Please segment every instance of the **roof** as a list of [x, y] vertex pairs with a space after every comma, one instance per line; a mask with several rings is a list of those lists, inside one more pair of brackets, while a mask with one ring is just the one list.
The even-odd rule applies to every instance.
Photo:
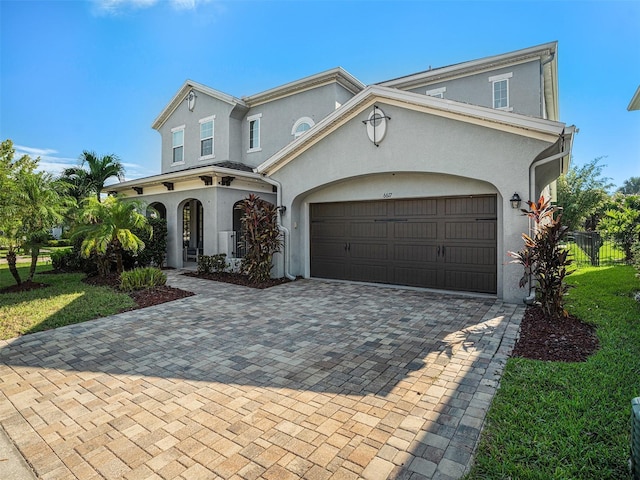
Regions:
[[254, 170], [258, 173], [271, 175], [301, 153], [375, 103], [390, 104], [431, 114], [455, 119], [553, 143], [565, 130], [565, 124], [558, 122], [454, 101], [372, 84], [319, 122], [302, 136], [287, 145]]
[[631, 100], [627, 108], [628, 111], [636, 110], [640, 110], [640, 86], [639, 86], [636, 91]]
[[542, 59], [545, 90], [545, 102], [548, 108], [548, 117], [553, 120], [558, 119], [557, 52], [557, 43], [556, 41], [497, 55], [427, 70], [378, 83], [377, 85], [402, 89], [411, 89], [457, 77], [464, 76], [538, 59]]
[[300, 92], [335, 82], [354, 94], [360, 92], [366, 86], [341, 67], [337, 67], [265, 91], [254, 95], [244, 97], [240, 99], [191, 80], [186, 80], [178, 91], [152, 124], [152, 128], [159, 129], [187, 96], [191, 90], [195, 90], [235, 106], [239, 105], [247, 108]]
[[334, 82], [342, 86], [354, 95], [364, 89], [365, 85], [341, 67], [337, 67], [276, 87], [254, 95], [242, 97], [242, 100], [251, 107], [280, 98]]
[[236, 162], [229, 162], [225, 161], [203, 166], [199, 166], [137, 179], [130, 180], [105, 186], [104, 191], [112, 191], [119, 192], [130, 189], [134, 187], [148, 187], [162, 184], [163, 182], [180, 181], [196, 179], [203, 175], [216, 176], [234, 176], [247, 179], [262, 181], [261, 176], [253, 172], [251, 168], [243, 164], [239, 164]]

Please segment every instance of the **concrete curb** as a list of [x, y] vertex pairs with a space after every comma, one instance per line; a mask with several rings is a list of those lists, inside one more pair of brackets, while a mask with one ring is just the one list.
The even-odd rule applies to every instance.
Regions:
[[4, 430], [0, 425], [0, 478], [16, 480], [34, 480], [37, 478], [33, 471], [22, 456], [16, 447], [9, 438]]

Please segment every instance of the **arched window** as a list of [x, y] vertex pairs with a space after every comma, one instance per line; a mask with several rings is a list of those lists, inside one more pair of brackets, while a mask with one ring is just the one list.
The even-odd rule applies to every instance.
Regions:
[[303, 134], [315, 125], [315, 122], [311, 118], [307, 117], [302, 117], [294, 123], [291, 134], [296, 138]]

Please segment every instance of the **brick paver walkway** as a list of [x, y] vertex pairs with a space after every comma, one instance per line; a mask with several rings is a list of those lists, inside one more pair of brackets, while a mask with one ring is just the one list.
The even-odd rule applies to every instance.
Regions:
[[187, 277], [171, 272], [170, 284], [199, 293], [194, 297], [0, 343], [0, 423], [41, 479], [205, 479], [209, 478], [256, 479], [386, 479], [459, 478], [467, 468], [507, 356], [514, 342], [524, 308], [489, 299], [365, 285], [303, 280], [262, 291]]

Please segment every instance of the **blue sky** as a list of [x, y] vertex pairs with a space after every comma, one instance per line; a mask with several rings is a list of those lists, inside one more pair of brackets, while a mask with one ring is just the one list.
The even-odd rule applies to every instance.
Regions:
[[100, 154], [116, 153], [125, 165], [128, 179], [160, 173], [160, 136], [150, 125], [187, 78], [241, 98], [340, 65], [367, 85], [423, 70], [502, 53], [558, 40], [560, 119], [581, 129], [574, 142], [573, 162], [579, 166], [601, 156], [605, 174], [618, 186], [627, 178], [640, 175], [640, 111], [626, 111], [640, 80], [640, 2], [625, 1], [451, 2], [419, 1], [263, 1], [165, 0], [23, 1], [0, 0], [0, 137], [13, 139], [18, 151], [41, 157], [42, 168], [56, 172], [75, 163], [83, 150], [93, 150]]

